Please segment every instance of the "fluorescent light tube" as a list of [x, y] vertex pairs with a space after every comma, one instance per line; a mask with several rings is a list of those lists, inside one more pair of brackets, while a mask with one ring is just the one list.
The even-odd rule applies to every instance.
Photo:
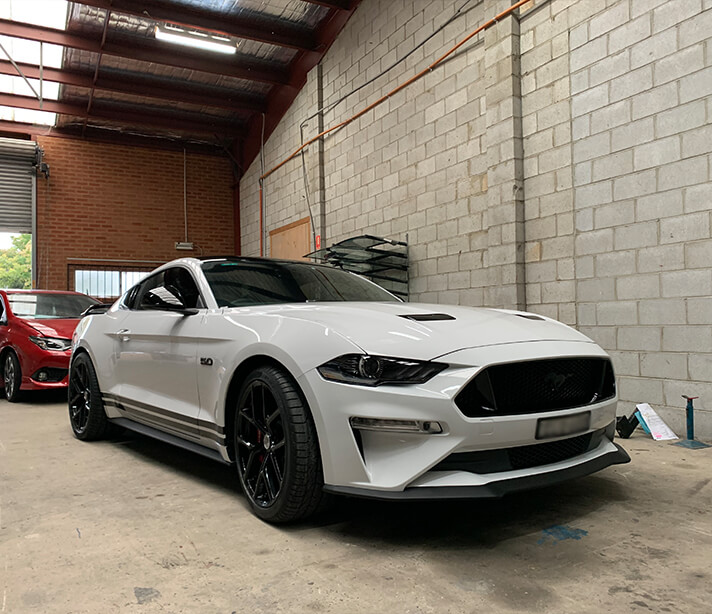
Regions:
[[172, 29], [169, 30], [160, 26], [156, 26], [155, 31], [155, 38], [159, 40], [215, 52], [227, 54], [235, 54], [237, 49], [235, 44], [225, 40], [221, 37], [217, 40], [210, 36], [199, 33], [193, 34], [188, 31], [183, 31]]

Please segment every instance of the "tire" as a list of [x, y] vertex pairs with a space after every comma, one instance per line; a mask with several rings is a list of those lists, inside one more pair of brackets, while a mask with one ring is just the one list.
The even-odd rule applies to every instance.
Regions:
[[22, 380], [22, 373], [19, 361], [16, 355], [13, 351], [8, 351], [2, 359], [3, 380], [5, 396], [8, 401], [13, 403], [21, 401], [22, 396], [22, 392], [20, 388]]
[[284, 371], [272, 366], [263, 366], [252, 371], [245, 380], [240, 391], [233, 430], [236, 464], [240, 483], [254, 514], [263, 520], [272, 523], [288, 523], [305, 518], [315, 513], [324, 499], [322, 469], [315, 426], [306, 403], [295, 382]]
[[106, 435], [108, 424], [94, 367], [90, 358], [86, 353], [81, 353], [72, 360], [69, 377], [68, 394], [68, 403], [70, 422], [75, 437], [83, 441], [89, 441], [101, 439]]

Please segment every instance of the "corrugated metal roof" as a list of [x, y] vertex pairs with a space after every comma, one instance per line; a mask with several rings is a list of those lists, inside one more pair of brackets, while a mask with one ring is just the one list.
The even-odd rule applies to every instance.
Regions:
[[287, 21], [313, 29], [317, 27], [328, 12], [328, 8], [314, 4], [310, 4], [301, 0], [172, 0], [177, 5], [198, 8], [205, 11], [224, 14], [239, 14], [244, 13], [275, 21]]
[[[200, 142], [214, 141], [207, 132], [213, 124], [226, 127], [226, 136], [233, 128], [242, 129], [254, 142], [255, 130], [248, 130], [262, 112], [278, 116], [269, 125], [274, 126], [293, 100], [309, 69], [317, 62], [360, 0], [331, 0], [330, 7], [313, 0], [114, 0], [112, 9], [107, 11], [105, 0], [78, 0], [69, 4], [66, 29], [72, 37], [64, 48], [62, 66], [58, 80], [63, 84], [60, 89], [58, 127], [86, 130], [90, 127], [129, 134], [166, 136]], [[156, 39], [156, 27], [166, 25], [226, 37], [236, 44], [236, 53], [226, 56], [184, 47]], [[152, 117], [157, 117], [156, 126], [147, 125]], [[248, 148], [254, 156], [254, 143]]]

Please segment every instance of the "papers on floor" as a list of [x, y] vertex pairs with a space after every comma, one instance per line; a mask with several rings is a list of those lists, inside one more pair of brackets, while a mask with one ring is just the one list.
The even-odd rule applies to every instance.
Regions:
[[648, 403], [636, 404], [636, 408], [642, 417], [652, 436], [656, 440], [666, 440], [679, 439], [676, 435]]

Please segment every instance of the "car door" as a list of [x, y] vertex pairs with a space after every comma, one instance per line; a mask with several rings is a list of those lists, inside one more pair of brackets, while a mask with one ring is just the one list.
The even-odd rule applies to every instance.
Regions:
[[119, 383], [117, 396], [109, 400], [128, 418], [188, 439], [199, 440], [197, 418], [199, 407], [197, 380], [197, 348], [205, 315], [204, 302], [189, 270], [181, 267], [173, 267], [147, 277], [139, 286], [133, 303], [115, 334], [116, 354], [116, 378]]

